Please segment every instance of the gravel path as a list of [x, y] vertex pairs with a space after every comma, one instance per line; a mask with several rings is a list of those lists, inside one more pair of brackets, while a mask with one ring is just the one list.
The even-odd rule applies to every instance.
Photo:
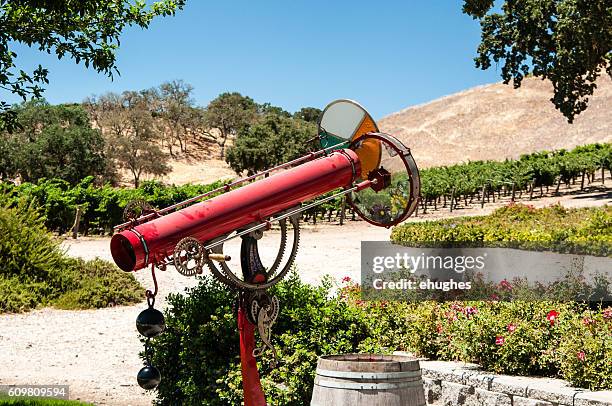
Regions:
[[[147, 305], [143, 304], [87, 311], [65, 311], [47, 308], [17, 315], [0, 315], [0, 384], [69, 384], [71, 398], [94, 402], [100, 405], [150, 405], [154, 396], [141, 390], [136, 383], [135, 376], [142, 364], [137, 355], [142, 348], [134, 325], [136, 316]], [[314, 283], [326, 272], [338, 279], [347, 276], [359, 279], [360, 241], [388, 239], [390, 230], [377, 228], [362, 222], [350, 222], [342, 227], [331, 225], [305, 226], [296, 263], [304, 280]], [[82, 238], [76, 241], [66, 240], [64, 245], [69, 255], [90, 258], [99, 257], [110, 260], [109, 238]], [[612, 203], [612, 192], [608, 190], [596, 190], [589, 194], [540, 199], [532, 203], [538, 207], [559, 202], [568, 207], [580, 207]], [[160, 291], [158, 298], [159, 307], [165, 306], [165, 296], [171, 292], [181, 292], [185, 286], [194, 286], [194, 280], [180, 275], [172, 268], [165, 272], [158, 272]], [[454, 211], [453, 216], [486, 214], [499, 205], [489, 204], [483, 210], [476, 208]], [[150, 275], [144, 270], [134, 274], [144, 286], [150, 287]], [[445, 208], [425, 218], [448, 217], [450, 213]], [[263, 248], [263, 256], [271, 254], [272, 247]], [[412, 221], [423, 221], [421, 216]]]

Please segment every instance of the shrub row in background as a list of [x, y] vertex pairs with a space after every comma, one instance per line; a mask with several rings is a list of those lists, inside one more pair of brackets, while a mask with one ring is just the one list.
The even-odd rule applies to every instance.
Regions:
[[18, 312], [41, 306], [51, 305], [66, 309], [97, 308], [111, 305], [136, 303], [142, 300], [142, 289], [132, 275], [122, 272], [111, 263], [97, 259], [89, 261], [68, 257], [44, 226], [44, 217], [30, 204], [23, 203], [15, 207], [8, 207], [0, 201], [0, 265], [0, 312]]
[[42, 180], [38, 184], [24, 183], [18, 186], [11, 183], [0, 183], [0, 195], [4, 194], [4, 199], [14, 206], [21, 200], [32, 202], [41, 208], [45, 217], [45, 224], [49, 230], [65, 233], [73, 226], [77, 206], [81, 206], [82, 212], [80, 231], [87, 233], [102, 234], [111, 232], [113, 226], [122, 223], [123, 210], [127, 203], [131, 201], [141, 199], [150, 203], [153, 207], [160, 208], [166, 207], [192, 197], [199, 195], [221, 186], [223, 182], [217, 182], [205, 185], [165, 186], [158, 182], [144, 182], [138, 189], [118, 188], [107, 186], [99, 187], [95, 186], [93, 177], [87, 177], [73, 188], [65, 181], [56, 179], [50, 180]]
[[[269, 401], [276, 405], [302, 405], [310, 403], [317, 357], [324, 354], [363, 352], [389, 353], [396, 350], [409, 351], [432, 358], [480, 363], [487, 370], [499, 373], [524, 375], [533, 374], [564, 378], [574, 385], [594, 389], [612, 389], [612, 308], [592, 310], [577, 304], [553, 302], [380, 302], [365, 302], [361, 300], [359, 286], [346, 279], [343, 287], [334, 294], [330, 294], [331, 282], [315, 287], [301, 282], [296, 272], [273, 288], [281, 303], [280, 317], [274, 326], [272, 342], [276, 345], [281, 362], [276, 369], [270, 369], [271, 353], [265, 352], [259, 363], [263, 387]], [[216, 281], [206, 277], [186, 295], [171, 295], [166, 315], [167, 331], [152, 342], [155, 352], [153, 363], [160, 368], [163, 378], [157, 393], [159, 405], [181, 404], [234, 405], [242, 403], [238, 332], [236, 327], [235, 296]]]
[[488, 246], [506, 246], [531, 248], [570, 249], [576, 252], [607, 256], [612, 255], [612, 206], [588, 208], [568, 209], [558, 205], [537, 209], [529, 205], [511, 204], [498, 209], [488, 216], [465, 217], [405, 224], [395, 227], [391, 234], [391, 239], [394, 243], [411, 246], [416, 245], [431, 244], [435, 245], [471, 243], [483, 243]]

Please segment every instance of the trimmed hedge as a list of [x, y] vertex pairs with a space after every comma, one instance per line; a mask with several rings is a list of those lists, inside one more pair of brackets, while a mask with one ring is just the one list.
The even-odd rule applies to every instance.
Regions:
[[476, 244], [483, 244], [487, 246], [501, 246], [534, 249], [539, 248], [607, 256], [612, 255], [612, 206], [589, 208], [568, 209], [558, 205], [537, 209], [532, 206], [520, 204], [511, 204], [497, 210], [488, 216], [465, 217], [415, 223], [406, 223], [392, 229], [391, 239], [394, 243], [411, 246], [431, 245]]
[[573, 385], [593, 390], [612, 389], [612, 307], [589, 309], [587, 305], [571, 302], [537, 301], [524, 301], [504, 302], [498, 301], [386, 303], [382, 302], [362, 302], [360, 298], [358, 285], [348, 283], [345, 291], [348, 302], [361, 308], [365, 317], [369, 320], [371, 339], [378, 345], [391, 349], [409, 351], [425, 356], [442, 360], [453, 360], [480, 364], [484, 369], [496, 373], [516, 375], [535, 375], [564, 378]]
[[68, 257], [62, 250], [59, 244], [44, 227], [44, 218], [31, 204], [21, 203], [16, 207], [8, 207], [0, 202], [0, 264], [0, 312], [18, 312], [41, 306], [50, 305], [66, 309], [96, 308], [113, 305], [137, 303], [143, 299], [142, 289], [133, 276], [123, 272], [109, 262], [97, 259], [90, 261]]

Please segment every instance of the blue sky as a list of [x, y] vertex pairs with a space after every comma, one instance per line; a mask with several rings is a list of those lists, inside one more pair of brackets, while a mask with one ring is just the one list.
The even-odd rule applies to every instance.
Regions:
[[[462, 1], [318, 1], [243, 0], [213, 1], [189, 0], [184, 10], [173, 17], [157, 19], [147, 31], [132, 27], [123, 34], [117, 63], [121, 74], [112, 80], [67, 60], [58, 61], [53, 57], [19, 45], [15, 50], [18, 54], [18, 67], [30, 71], [39, 63], [51, 70], [45, 96], [52, 103], [79, 102], [89, 95], [110, 91], [137, 90], [152, 87], [169, 80], [182, 79], [195, 86], [195, 101], [203, 106], [223, 91], [239, 91], [262, 103], [267, 101], [293, 112], [303, 106], [323, 107], [335, 98], [351, 98], [361, 102], [376, 119], [412, 105], [423, 103], [477, 85], [499, 81], [499, 72], [494, 68], [484, 72], [475, 68], [473, 62], [480, 35], [478, 22], [461, 13]], [[17, 101], [5, 94], [0, 95], [4, 100]]]

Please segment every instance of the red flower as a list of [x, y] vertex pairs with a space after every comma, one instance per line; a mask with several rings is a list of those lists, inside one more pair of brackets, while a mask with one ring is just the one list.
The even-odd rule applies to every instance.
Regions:
[[515, 324], [511, 323], [507, 325], [507, 328], [508, 332], [513, 333], [516, 329], [517, 328]]
[[551, 326], [555, 324], [556, 320], [559, 315], [559, 314], [556, 310], [553, 310], [549, 311], [546, 318], [550, 323]]
[[581, 361], [585, 361], [586, 357], [586, 355], [584, 351], [581, 351], [577, 352], [577, 358]]
[[438, 333], [442, 333], [443, 329], [442, 325], [440, 324], [438, 324], [437, 327], [437, 331]]
[[505, 279], [499, 283], [499, 287], [502, 289], [508, 290], [508, 291], [512, 290], [512, 285]]
[[351, 278], [348, 276], [346, 276], [342, 278], [342, 282], [347, 283], [351, 281]]
[[491, 300], [493, 301], [497, 301], [501, 298], [496, 294], [492, 294], [490, 297]]
[[505, 338], [502, 336], [497, 336], [495, 342], [496, 345], [500, 346], [504, 345], [505, 341]]

